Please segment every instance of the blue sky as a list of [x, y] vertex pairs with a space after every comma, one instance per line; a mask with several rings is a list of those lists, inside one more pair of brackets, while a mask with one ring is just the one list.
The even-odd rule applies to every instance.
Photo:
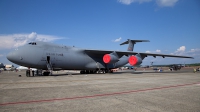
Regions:
[[188, 63], [200, 63], [200, 1], [198, 0], [0, 0], [0, 62], [7, 64], [11, 63], [6, 59], [6, 55], [12, 50], [27, 43], [28, 42], [37, 40], [72, 46], [73, 45], [77, 47], [84, 48], [107, 50], [126, 50], [128, 46], [120, 46], [119, 44], [129, 39], [151, 40], [149, 41], [151, 42], [139, 43], [135, 45], [134, 51], [141, 52], [145, 52], [180, 55], [192, 56], [196, 59], [158, 58], [148, 57], [143, 60], [143, 65], [148, 65], [152, 60], [155, 64]]

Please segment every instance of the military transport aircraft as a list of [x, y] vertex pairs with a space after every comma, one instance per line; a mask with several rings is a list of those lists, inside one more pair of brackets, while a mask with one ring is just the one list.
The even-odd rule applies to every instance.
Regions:
[[169, 55], [163, 54], [143, 53], [133, 52], [134, 45], [138, 42], [150, 42], [147, 40], [132, 40], [128, 39], [127, 41], [119, 45], [129, 44], [128, 49], [127, 51], [116, 51], [104, 50], [82, 49], [68, 46], [58, 45], [52, 43], [40, 42], [42, 41], [35, 42], [31, 42], [26, 45], [20, 47], [7, 55], [7, 59], [16, 64], [23, 66], [28, 66], [26, 67], [41, 69], [45, 70], [47, 71], [43, 73], [47, 75], [51, 73], [52, 73], [53, 70], [80, 70], [81, 75], [82, 74], [87, 73], [105, 73], [112, 72], [111, 69], [112, 69], [124, 66], [128, 63], [133, 66], [141, 64], [143, 59], [148, 56], [154, 56], [152, 57], [161, 56], [164, 58], [167, 57], [188, 58], [194, 58], [192, 57], [185, 56]]

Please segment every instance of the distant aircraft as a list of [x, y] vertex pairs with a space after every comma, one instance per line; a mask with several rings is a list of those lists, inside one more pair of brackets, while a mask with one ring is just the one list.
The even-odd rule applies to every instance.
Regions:
[[0, 70], [5, 70], [5, 67], [3, 63], [0, 63]]
[[7, 55], [7, 59], [16, 64], [29, 67], [46, 70], [48, 71], [43, 73], [47, 75], [49, 74], [54, 70], [80, 70], [81, 75], [82, 74], [87, 73], [105, 73], [112, 72], [111, 68], [112, 69], [124, 66], [128, 63], [133, 66], [136, 65], [140, 65], [145, 57], [150, 56], [156, 57], [157, 56], [162, 56], [163, 58], [167, 57], [188, 58], [192, 58], [194, 57], [183, 56], [171, 55], [161, 54], [145, 53], [133, 52], [134, 45], [138, 42], [150, 42], [147, 40], [132, 40], [128, 39], [127, 41], [119, 45], [129, 44], [128, 49], [128, 51], [118, 51], [102, 50], [86, 49], [82, 49], [74, 47], [59, 45], [51, 43], [41, 42], [40, 41], [36, 42], [31, 42], [26, 45], [20, 47]]

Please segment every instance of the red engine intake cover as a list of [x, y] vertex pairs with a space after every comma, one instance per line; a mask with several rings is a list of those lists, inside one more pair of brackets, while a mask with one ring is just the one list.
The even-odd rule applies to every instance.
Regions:
[[103, 57], [104, 64], [105, 63], [109, 63], [111, 60], [111, 58], [109, 54], [105, 54]]
[[129, 60], [129, 64], [133, 66], [137, 64], [138, 62], [138, 61], [137, 57], [133, 56], [130, 56]]

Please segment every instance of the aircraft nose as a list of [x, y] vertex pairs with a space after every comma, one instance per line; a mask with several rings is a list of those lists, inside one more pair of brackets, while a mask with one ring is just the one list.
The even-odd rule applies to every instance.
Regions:
[[7, 59], [10, 61], [15, 63], [15, 62], [19, 61], [19, 53], [15, 52], [17, 51], [13, 51], [11, 52], [7, 55]]
[[10, 61], [12, 61], [14, 57], [13, 52], [11, 52], [7, 55], [7, 59]]
[[11, 62], [12, 62], [19, 65], [23, 65], [25, 63], [24, 58], [23, 52], [25, 52], [23, 50], [15, 49], [15, 50], [7, 54], [6, 58]]

